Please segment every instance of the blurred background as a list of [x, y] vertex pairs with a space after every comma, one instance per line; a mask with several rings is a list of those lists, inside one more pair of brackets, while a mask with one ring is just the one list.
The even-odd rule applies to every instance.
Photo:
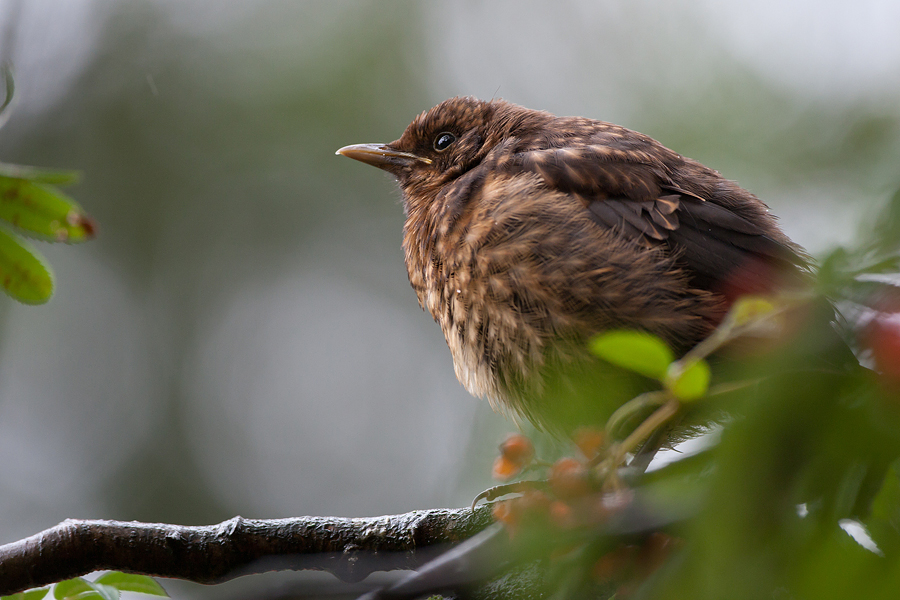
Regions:
[[[707, 0], [532, 2], [429, 2], [242, 0], [0, 0], [0, 58], [14, 63], [18, 102], [0, 135], [0, 161], [82, 170], [82, 183], [69, 190], [100, 223], [99, 239], [76, 247], [38, 244], [57, 272], [57, 293], [49, 305], [31, 308], [0, 297], [0, 543], [11, 542], [72, 517], [210, 524], [235, 516], [269, 518], [308, 515], [365, 516], [464, 504], [487, 485], [497, 443], [516, 427], [460, 388], [440, 330], [419, 307], [407, 280], [400, 245], [402, 210], [393, 180], [376, 170], [333, 155], [344, 144], [395, 140], [415, 115], [452, 95], [495, 97], [560, 114], [590, 116], [637, 129], [741, 182], [769, 204], [789, 235], [816, 255], [866, 235], [867, 215], [900, 184], [900, 3], [890, 0], [724, 3]], [[239, 582], [218, 588], [166, 583], [176, 598], [240, 593]]]

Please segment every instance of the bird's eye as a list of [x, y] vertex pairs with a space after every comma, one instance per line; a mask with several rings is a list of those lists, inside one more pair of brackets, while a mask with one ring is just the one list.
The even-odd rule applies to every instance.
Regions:
[[442, 132], [436, 136], [433, 146], [435, 150], [439, 152], [446, 150], [457, 138], [452, 133], [446, 132]]

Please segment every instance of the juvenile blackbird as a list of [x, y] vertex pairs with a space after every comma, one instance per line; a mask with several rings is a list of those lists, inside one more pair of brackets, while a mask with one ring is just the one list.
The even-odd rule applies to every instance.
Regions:
[[336, 152], [394, 174], [402, 190], [405, 215], [403, 245], [409, 278], [421, 305], [441, 326], [454, 360], [456, 376], [470, 393], [488, 398], [494, 408], [524, 415], [539, 427], [568, 430], [582, 423], [601, 422], [622, 401], [639, 391], [588, 354], [586, 341], [592, 334], [613, 328], [639, 329], [658, 335], [680, 352], [692, 347], [715, 327], [736, 295], [769, 291], [782, 280], [801, 279], [808, 266], [805, 252], [785, 236], [763, 202], [717, 172], [672, 151], [647, 136], [610, 123], [579, 117], [559, 117], [499, 100], [487, 101], [457, 96], [417, 116], [399, 139], [388, 144], [363, 144], [344, 147]]

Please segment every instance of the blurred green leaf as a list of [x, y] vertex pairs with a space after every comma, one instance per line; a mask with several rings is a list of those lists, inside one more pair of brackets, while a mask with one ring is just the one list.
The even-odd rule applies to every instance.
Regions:
[[837, 294], [842, 295], [851, 287], [857, 283], [856, 278], [866, 275], [893, 274], [900, 272], [900, 190], [898, 190], [877, 216], [872, 227], [872, 234], [867, 236], [862, 244], [856, 248], [837, 248], [823, 259], [817, 275], [818, 289], [829, 295]]
[[773, 302], [765, 298], [754, 296], [746, 296], [737, 299], [729, 312], [729, 317], [736, 326], [740, 326], [745, 325], [751, 321], [762, 317], [772, 312], [775, 308]]
[[0, 597], [0, 600], [42, 600], [50, 590], [50, 587], [45, 587], [14, 594]]
[[838, 247], [832, 251], [821, 260], [816, 279], [817, 284], [823, 293], [827, 293], [833, 288], [841, 284], [849, 278], [848, 273], [846, 272], [850, 259], [848, 251], [842, 247]]
[[795, 598], [814, 598], [818, 599], [839, 598], [892, 599], [897, 597], [897, 572], [890, 574], [890, 564], [882, 557], [861, 547], [843, 531], [835, 528], [828, 536], [807, 548], [803, 555], [797, 556], [790, 571], [791, 587]]
[[28, 304], [38, 304], [45, 303], [51, 297], [54, 287], [54, 277], [52, 271], [43, 258], [30, 244], [0, 229], [0, 283], [7, 294], [19, 301]]
[[[666, 386], [680, 401], [691, 401], [699, 399], [706, 395], [710, 383], [711, 371], [708, 363], [701, 359], [691, 363], [682, 372], [667, 374]], [[672, 366], [680, 364], [676, 362]]]
[[662, 381], [665, 377], [668, 369], [674, 358], [673, 353], [663, 341], [648, 333], [633, 331], [612, 331], [595, 336], [590, 342], [590, 349], [597, 356], [611, 363], [651, 378]]
[[75, 183], [79, 180], [80, 176], [79, 172], [75, 170], [64, 170], [48, 169], [30, 166], [0, 163], [0, 176], [5, 177], [19, 179], [25, 179], [34, 182], [55, 185], [65, 185]]
[[874, 231], [875, 236], [872, 242], [877, 246], [883, 248], [891, 248], [896, 249], [900, 243], [900, 189], [898, 189], [884, 208], [879, 214], [875, 222]]
[[84, 241], [93, 237], [95, 226], [92, 220], [77, 203], [51, 186], [22, 179], [0, 176], [0, 217], [27, 233], [46, 240], [72, 243]]
[[877, 545], [888, 555], [895, 556], [900, 555], [900, 477], [897, 470], [900, 462], [895, 462], [886, 475], [883, 484], [872, 505], [871, 513], [865, 524]]
[[142, 575], [125, 573], [114, 571], [105, 574], [98, 578], [94, 583], [103, 584], [115, 588], [121, 591], [126, 591], [158, 596], [168, 597], [168, 595], [159, 583], [154, 579], [148, 576]]

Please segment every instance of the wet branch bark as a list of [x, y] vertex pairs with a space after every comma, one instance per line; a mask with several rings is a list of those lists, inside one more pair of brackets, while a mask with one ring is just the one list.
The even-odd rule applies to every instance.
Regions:
[[256, 520], [237, 517], [213, 526], [185, 526], [97, 520], [68, 520], [26, 539], [0, 546], [0, 595], [6, 595], [99, 570], [115, 570], [161, 577], [183, 579], [205, 584], [218, 583], [243, 575], [278, 570], [321, 570], [330, 572], [344, 581], [358, 581], [375, 571], [414, 568], [432, 556], [424, 550], [468, 538], [492, 522], [489, 508], [484, 506], [474, 511], [467, 509], [441, 509], [417, 511], [399, 515], [364, 518], [307, 517], [273, 520]]

